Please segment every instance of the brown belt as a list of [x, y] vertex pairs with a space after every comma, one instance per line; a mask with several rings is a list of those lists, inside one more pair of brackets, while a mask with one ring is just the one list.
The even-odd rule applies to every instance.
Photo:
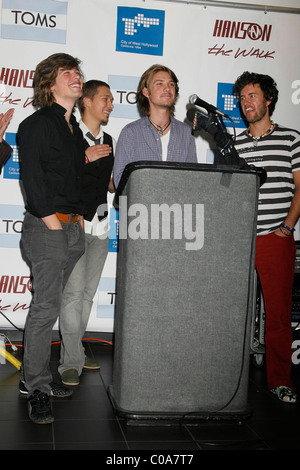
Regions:
[[79, 217], [81, 217], [77, 214], [65, 214], [56, 212], [56, 216], [57, 216], [59, 220], [65, 223], [75, 223], [79, 222]]

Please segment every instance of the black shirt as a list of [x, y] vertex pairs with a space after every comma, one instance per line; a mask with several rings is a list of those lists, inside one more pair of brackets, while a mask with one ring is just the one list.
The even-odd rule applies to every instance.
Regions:
[[73, 127], [73, 134], [70, 130], [65, 117], [66, 109], [56, 103], [49, 107], [41, 108], [23, 121], [19, 126], [18, 135], [18, 141], [20, 149], [21, 176], [26, 194], [26, 209], [32, 214], [38, 217], [44, 217], [57, 212], [79, 214], [83, 214], [82, 183], [84, 171], [84, 141], [83, 136], [75, 117], [71, 115], [70, 122]]
[[[85, 171], [83, 189], [83, 197], [85, 205], [84, 216], [85, 220], [91, 221], [96, 213], [98, 206], [102, 205], [102, 217], [98, 216], [99, 220], [107, 216], [107, 195], [109, 182], [111, 177], [114, 160], [112, 137], [108, 134], [104, 132], [103, 144], [108, 144], [112, 149], [111, 153], [107, 156], [85, 165]], [[86, 149], [89, 145], [86, 141]]]

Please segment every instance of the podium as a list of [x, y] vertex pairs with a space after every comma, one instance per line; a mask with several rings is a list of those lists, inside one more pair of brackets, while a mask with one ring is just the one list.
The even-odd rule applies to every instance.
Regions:
[[253, 303], [253, 282], [259, 176], [255, 169], [237, 169], [212, 165], [150, 162], [140, 161], [126, 167], [116, 196], [119, 207], [119, 249], [117, 263], [117, 275], [113, 379], [108, 391], [115, 412], [132, 423], [148, 422], [162, 420], [242, 418], [249, 415], [248, 397], [248, 382], [251, 314]]

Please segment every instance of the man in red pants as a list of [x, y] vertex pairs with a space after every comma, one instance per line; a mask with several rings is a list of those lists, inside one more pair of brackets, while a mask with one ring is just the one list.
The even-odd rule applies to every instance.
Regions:
[[277, 85], [271, 77], [255, 73], [244, 72], [236, 81], [234, 91], [238, 96], [243, 113], [249, 125], [248, 129], [238, 136], [235, 145], [240, 157], [244, 157], [248, 164], [264, 168], [267, 173], [267, 179], [260, 189], [258, 210], [256, 252], [256, 268], [261, 282], [266, 313], [266, 356], [268, 388], [281, 400], [288, 403], [296, 403], [297, 397], [292, 388], [291, 376], [292, 354], [292, 332], [291, 323], [292, 301], [292, 289], [294, 277], [295, 245], [293, 234], [295, 225], [300, 214], [300, 134], [297, 130], [289, 129], [275, 123], [271, 119], [278, 97]]

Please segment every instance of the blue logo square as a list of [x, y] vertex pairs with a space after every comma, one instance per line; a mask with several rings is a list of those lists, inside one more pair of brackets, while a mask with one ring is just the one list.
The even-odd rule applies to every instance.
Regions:
[[111, 252], [117, 252], [118, 250], [118, 233], [119, 215], [119, 211], [111, 207], [110, 211], [109, 220], [110, 225], [109, 242], [109, 247], [108, 251]]
[[125, 7], [118, 7], [117, 31], [116, 46], [116, 51], [162, 56], [163, 54], [164, 26], [165, 12], [160, 10]]
[[20, 179], [20, 174], [19, 155], [18, 148], [16, 140], [16, 134], [14, 133], [6, 133], [5, 135], [5, 139], [7, 143], [11, 146], [13, 150], [9, 158], [5, 164], [4, 166], [3, 173], [3, 178], [10, 179]]
[[[217, 102], [217, 108], [222, 111], [226, 114], [231, 118], [233, 122], [235, 127], [240, 128], [246, 128], [247, 126], [243, 118], [238, 101], [235, 96], [233, 92], [234, 84], [230, 83], [218, 83]], [[223, 118], [224, 124], [227, 126], [232, 126], [232, 123], [227, 118]]]

